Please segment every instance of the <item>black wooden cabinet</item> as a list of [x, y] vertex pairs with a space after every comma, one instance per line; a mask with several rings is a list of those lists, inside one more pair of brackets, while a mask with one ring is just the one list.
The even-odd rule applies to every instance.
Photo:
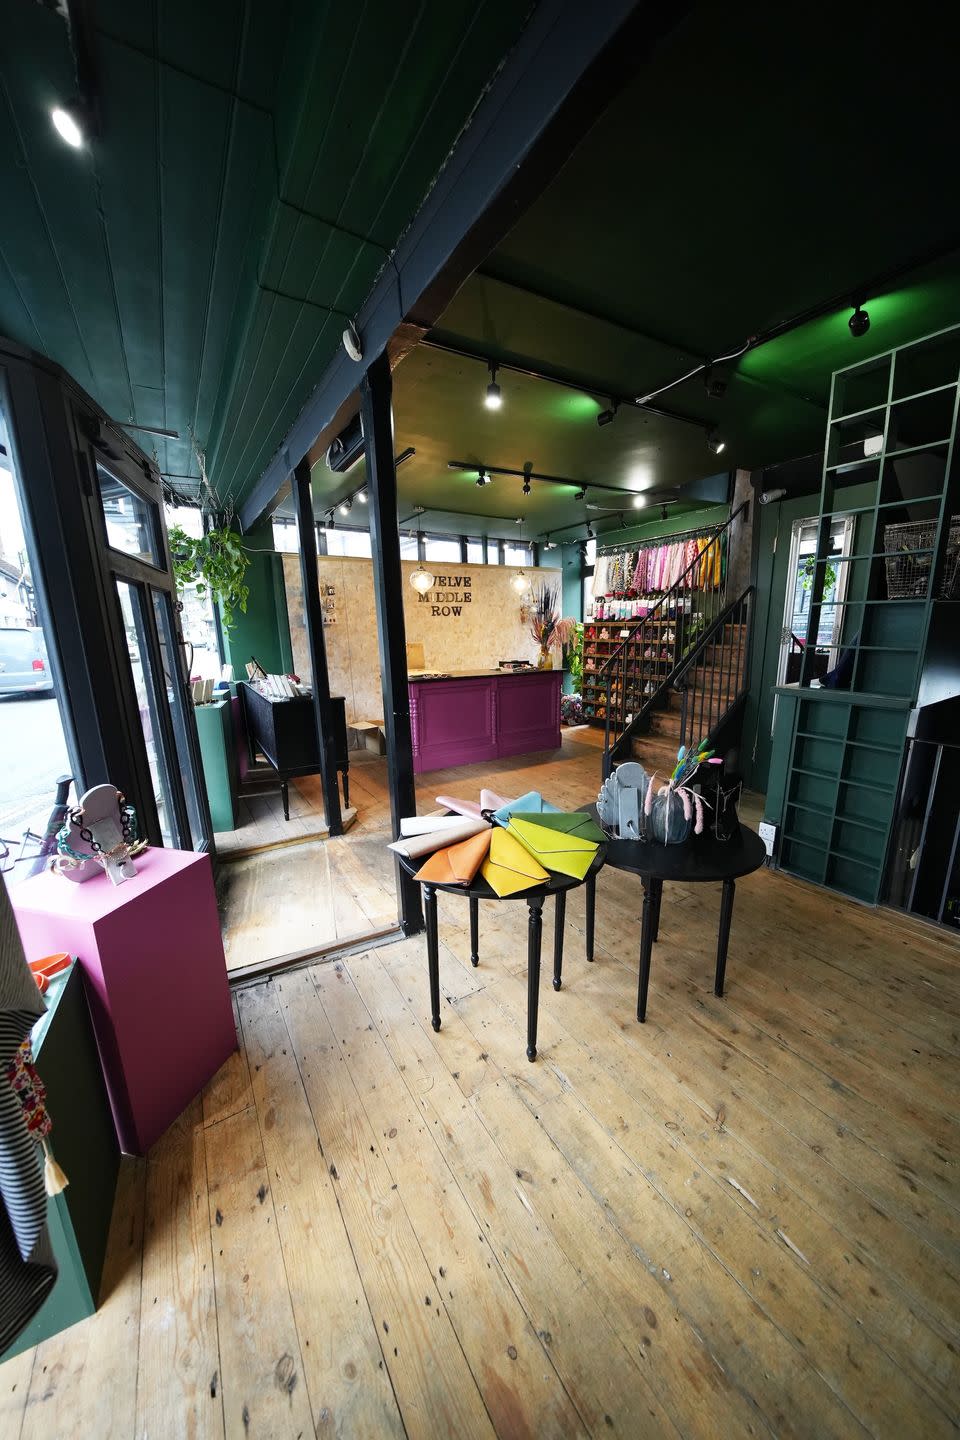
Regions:
[[[319, 750], [313, 701], [310, 696], [278, 700], [265, 697], [252, 685], [241, 681], [237, 686], [251, 758], [255, 760], [258, 751], [266, 758], [281, 783], [285, 816], [289, 818], [287, 782], [294, 777], [320, 773]], [[344, 805], [349, 806], [349, 762], [344, 697], [331, 697], [336, 767], [341, 773]]]

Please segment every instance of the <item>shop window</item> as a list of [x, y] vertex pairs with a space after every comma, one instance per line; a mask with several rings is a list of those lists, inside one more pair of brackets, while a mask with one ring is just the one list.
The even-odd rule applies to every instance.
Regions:
[[[778, 675], [778, 684], [793, 684], [799, 680], [813, 589], [814, 561], [817, 549], [819, 522], [815, 517], [793, 522]], [[828, 564], [816, 640], [816, 658], [813, 674], [819, 676], [834, 666], [839, 658], [844, 595], [849, 565], [836, 562], [852, 553], [853, 517], [835, 518], [831, 523], [830, 542], [831, 560]]]
[[272, 523], [274, 546], [276, 550], [282, 553], [299, 553], [299, 540], [297, 524], [293, 519], [274, 517]]
[[6, 761], [0, 769], [0, 869], [8, 886], [18, 883], [30, 875], [54, 803], [57, 779], [75, 772], [68, 753], [51, 661], [53, 638], [43, 610], [42, 598], [35, 587], [31, 559], [22, 518], [19, 483], [0, 396], [0, 738], [0, 749]]
[[504, 564], [514, 566], [533, 566], [533, 549], [531, 544], [523, 544], [508, 541], [504, 543]]
[[328, 556], [342, 556], [364, 558], [371, 558], [372, 552], [369, 531], [336, 527], [325, 531], [327, 551]]
[[[214, 607], [209, 593], [198, 594], [196, 585], [188, 585], [176, 595], [180, 606], [181, 630], [186, 647], [191, 679], [219, 679], [223, 662]], [[166, 506], [165, 516], [168, 527], [177, 525], [193, 538], [200, 538], [202, 531], [202, 514], [199, 509], [189, 506]]]
[[402, 560], [412, 560], [416, 561], [418, 558], [418, 544], [416, 535], [400, 533], [400, 554]]
[[461, 559], [461, 551], [459, 537], [428, 535], [425, 538], [425, 559], [429, 562], [436, 562], [459, 563]]
[[468, 537], [467, 542], [467, 559], [468, 563], [477, 564], [484, 564], [486, 561], [485, 546], [483, 538], [478, 538]]
[[131, 489], [99, 461], [97, 471], [100, 499], [109, 547], [124, 554], [133, 556], [151, 565], [160, 566], [160, 552], [156, 530], [157, 519], [154, 507]]

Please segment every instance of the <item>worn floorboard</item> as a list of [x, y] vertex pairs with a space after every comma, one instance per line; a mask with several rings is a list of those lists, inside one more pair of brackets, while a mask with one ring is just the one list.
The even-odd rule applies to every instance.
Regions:
[[[599, 885], [595, 963], [585, 962], [583, 893], [569, 896], [562, 990], [549, 985], [554, 907], [545, 910], [538, 1061], [525, 1059], [526, 907], [521, 903], [482, 905], [479, 968], [470, 966], [466, 904], [440, 897], [441, 1031], [431, 1030], [423, 942], [420, 937], [244, 986], [235, 996], [241, 1047], [143, 1162], [125, 1163], [114, 1216], [104, 1301], [97, 1315], [0, 1368], [0, 1432], [11, 1439], [344, 1436], [595, 1436], [919, 1440], [957, 1434], [960, 1340], [957, 1056], [960, 1051], [960, 949], [951, 937], [764, 870], [738, 883], [725, 998], [711, 993], [719, 897], [717, 886], [666, 887], [645, 1026], [635, 1021], [640, 895], [637, 879], [607, 871]], [[358, 825], [340, 842], [323, 844], [325, 891], [287, 858], [264, 884], [250, 922], [269, 921], [268, 908], [322, 908], [332, 937], [394, 920], [393, 864], [383, 847], [388, 805], [381, 762], [357, 764]], [[508, 795], [537, 787], [564, 805], [584, 804], [597, 791], [597, 746], [574, 731], [559, 753], [419, 777], [421, 811], [443, 792], [472, 794], [485, 779]]]

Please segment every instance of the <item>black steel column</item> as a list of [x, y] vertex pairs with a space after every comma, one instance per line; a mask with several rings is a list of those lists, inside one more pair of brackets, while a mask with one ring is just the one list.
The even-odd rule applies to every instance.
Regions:
[[296, 466], [293, 479], [293, 492], [296, 505], [304, 612], [312, 674], [312, 692], [318, 739], [318, 748], [327, 824], [331, 836], [343, 835], [330, 698], [329, 680], [323, 628], [316, 550], [316, 532], [313, 512], [309, 461], [304, 457]]
[[[393, 837], [399, 836], [401, 818], [417, 814], [407, 671], [402, 569], [400, 555], [392, 405], [392, 383], [388, 358], [383, 353], [371, 363], [361, 382], [361, 413], [364, 436], [372, 555]], [[395, 863], [400, 925], [406, 934], [418, 933], [423, 927], [419, 885]]]

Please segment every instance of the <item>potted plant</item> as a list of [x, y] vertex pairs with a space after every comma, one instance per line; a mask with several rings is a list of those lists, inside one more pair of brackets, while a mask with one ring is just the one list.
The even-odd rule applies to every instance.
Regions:
[[220, 607], [222, 625], [229, 630], [234, 625], [236, 609], [246, 613], [249, 588], [243, 581], [250, 560], [239, 536], [226, 525], [209, 531], [198, 538], [190, 536], [179, 525], [172, 525], [168, 532], [175, 580], [179, 594], [189, 585], [195, 585], [197, 595], [209, 595]]
[[559, 587], [543, 581], [533, 589], [533, 604], [530, 610], [530, 623], [531, 633], [540, 646], [538, 669], [551, 669], [553, 665], [551, 649], [567, 646], [573, 637], [576, 623], [572, 618], [561, 618], [558, 609]]

